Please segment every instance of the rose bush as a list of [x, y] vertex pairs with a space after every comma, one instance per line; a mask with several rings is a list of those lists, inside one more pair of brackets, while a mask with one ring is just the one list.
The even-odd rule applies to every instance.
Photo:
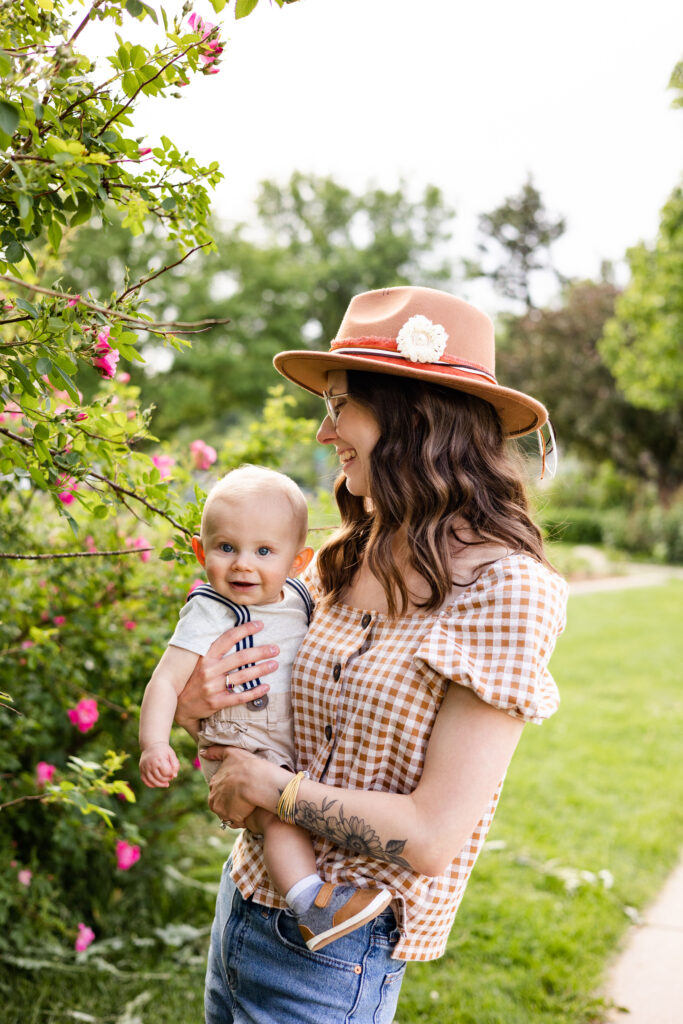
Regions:
[[[211, 897], [199, 887], [168, 891], [166, 866], [190, 871], [182, 832], [198, 813], [210, 821], [206, 785], [197, 764], [195, 744], [181, 731], [172, 739], [181, 761], [181, 774], [168, 790], [149, 790], [140, 783], [137, 768], [139, 704], [147, 681], [170, 636], [185, 597], [199, 581], [200, 570], [190, 552], [168, 548], [174, 530], [162, 520], [139, 522], [124, 511], [107, 520], [95, 519], [83, 507], [74, 510], [84, 557], [3, 561], [7, 581], [0, 594], [0, 673], [13, 701], [0, 702], [0, 851], [14, 868], [0, 879], [0, 948], [16, 950], [55, 938], [71, 950], [82, 937], [79, 924], [104, 938], [132, 926], [138, 931], [173, 920], [211, 916]], [[276, 387], [260, 418], [221, 444], [210, 473], [195, 469], [195, 454], [189, 442], [151, 457], [169, 459], [169, 483], [184, 500], [188, 521], [198, 528], [203, 494], [219, 475], [245, 460], [288, 470], [302, 465], [313, 443], [314, 423], [289, 416], [292, 400]], [[36, 488], [14, 489], [0, 479], [0, 549], [47, 547], [54, 555], [73, 548], [73, 536], [52, 512], [48, 496]], [[107, 550], [123, 552], [116, 557], [96, 557]]]

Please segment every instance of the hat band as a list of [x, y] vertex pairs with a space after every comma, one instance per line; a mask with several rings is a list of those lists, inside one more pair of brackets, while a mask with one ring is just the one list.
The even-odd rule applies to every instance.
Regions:
[[361, 355], [367, 358], [380, 361], [397, 360], [418, 368], [440, 367], [442, 372], [451, 373], [458, 376], [469, 376], [475, 379], [482, 378], [495, 385], [497, 381], [495, 375], [479, 364], [454, 357], [444, 353], [439, 360], [424, 362], [416, 362], [409, 359], [397, 350], [397, 344], [394, 339], [374, 337], [332, 341], [330, 351], [336, 355]]

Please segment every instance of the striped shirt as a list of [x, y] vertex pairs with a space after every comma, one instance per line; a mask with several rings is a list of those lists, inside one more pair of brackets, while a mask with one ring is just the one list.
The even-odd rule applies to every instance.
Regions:
[[[449, 683], [467, 686], [482, 700], [521, 720], [539, 723], [556, 711], [560, 698], [547, 666], [557, 637], [565, 625], [567, 583], [528, 555], [507, 555], [484, 569], [475, 583], [461, 589], [438, 610], [390, 619], [387, 615], [338, 603], [327, 610], [317, 609], [293, 667], [292, 686], [298, 766], [315, 780], [341, 788], [411, 793], [420, 781], [429, 736]], [[319, 871], [326, 880], [366, 886], [378, 884], [393, 890], [401, 937], [392, 955], [400, 960], [430, 960], [441, 956], [469, 877], [489, 829], [502, 787], [502, 779], [470, 838], [443, 876], [431, 877], [372, 857], [372, 840], [355, 834], [353, 817], [345, 823], [354, 852], [313, 835]], [[269, 906], [285, 906], [268, 877], [263, 860], [261, 840], [244, 831], [233, 850], [233, 878], [244, 897]], [[304, 578], [314, 600], [321, 596], [319, 580], [313, 568]]]

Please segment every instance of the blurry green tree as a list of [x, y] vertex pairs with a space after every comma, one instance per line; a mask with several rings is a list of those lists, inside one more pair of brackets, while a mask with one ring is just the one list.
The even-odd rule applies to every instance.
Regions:
[[612, 374], [601, 358], [599, 343], [606, 323], [613, 314], [618, 291], [612, 283], [584, 281], [566, 287], [559, 307], [533, 311], [521, 317], [503, 316], [497, 360], [499, 377], [506, 385], [531, 392], [548, 406], [562, 448], [594, 463], [609, 461], [621, 472], [656, 484], [661, 499], [667, 501], [683, 481], [683, 419], [680, 409], [656, 410], [635, 407], [620, 391]]
[[541, 272], [549, 273], [562, 283], [563, 278], [552, 264], [550, 256], [550, 247], [566, 230], [565, 218], [552, 216], [545, 208], [540, 194], [529, 177], [519, 193], [506, 198], [502, 204], [489, 213], [482, 214], [479, 219], [479, 232], [482, 237], [478, 245], [481, 261], [465, 260], [466, 275], [471, 279], [482, 277], [488, 278], [502, 296], [523, 303], [527, 311], [535, 308], [532, 296], [532, 279]]
[[677, 187], [662, 209], [658, 237], [652, 246], [642, 243], [628, 250], [627, 257], [631, 273], [630, 282], [616, 303], [616, 315], [607, 322], [600, 350], [624, 395], [635, 407], [657, 411], [669, 410], [675, 414], [683, 405], [683, 187]]
[[[147, 341], [148, 368], [133, 377], [142, 389], [142, 399], [156, 405], [154, 428], [159, 437], [169, 437], [182, 428], [221, 432], [240, 415], [260, 409], [267, 389], [277, 378], [270, 361], [278, 349], [325, 344], [333, 335], [354, 292], [406, 283], [438, 284], [451, 278], [451, 267], [433, 255], [446, 240], [453, 213], [445, 204], [440, 190], [429, 185], [415, 202], [409, 198], [403, 185], [394, 191], [371, 189], [356, 193], [329, 178], [294, 173], [285, 186], [263, 181], [256, 202], [256, 222], [229, 228], [211, 226], [217, 249], [172, 269], [145, 288], [151, 315], [165, 319], [231, 318], [227, 326], [193, 337], [192, 351], [161, 350], [152, 336]], [[143, 275], [151, 263], [170, 263], [170, 256], [156, 230], [133, 239], [120, 228], [109, 228], [105, 239], [94, 226], [79, 234], [66, 256], [64, 281], [73, 287], [78, 280], [99, 281], [103, 292], [121, 288], [124, 265]], [[314, 405], [303, 398], [303, 409], [310, 412]], [[156, 363], [159, 372], [149, 373]]]
[[[616, 303], [616, 316], [607, 323], [600, 350], [615, 376], [619, 386], [630, 402], [639, 407], [655, 410], [680, 410], [683, 400], [683, 188], [679, 185], [672, 193], [662, 210], [658, 237], [653, 245], [642, 243], [628, 250], [627, 257], [631, 272], [631, 281]], [[675, 95], [672, 107], [683, 108], [683, 60], [673, 70], [669, 84]]]

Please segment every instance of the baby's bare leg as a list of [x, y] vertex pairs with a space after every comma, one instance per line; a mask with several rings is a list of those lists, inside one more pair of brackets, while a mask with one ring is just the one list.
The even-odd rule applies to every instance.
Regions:
[[290, 889], [298, 882], [308, 876], [317, 874], [316, 862], [311, 839], [308, 833], [299, 827], [282, 822], [275, 814], [259, 808], [250, 816], [264, 836], [264, 858], [269, 875], [273, 883], [282, 896], [286, 896]]

